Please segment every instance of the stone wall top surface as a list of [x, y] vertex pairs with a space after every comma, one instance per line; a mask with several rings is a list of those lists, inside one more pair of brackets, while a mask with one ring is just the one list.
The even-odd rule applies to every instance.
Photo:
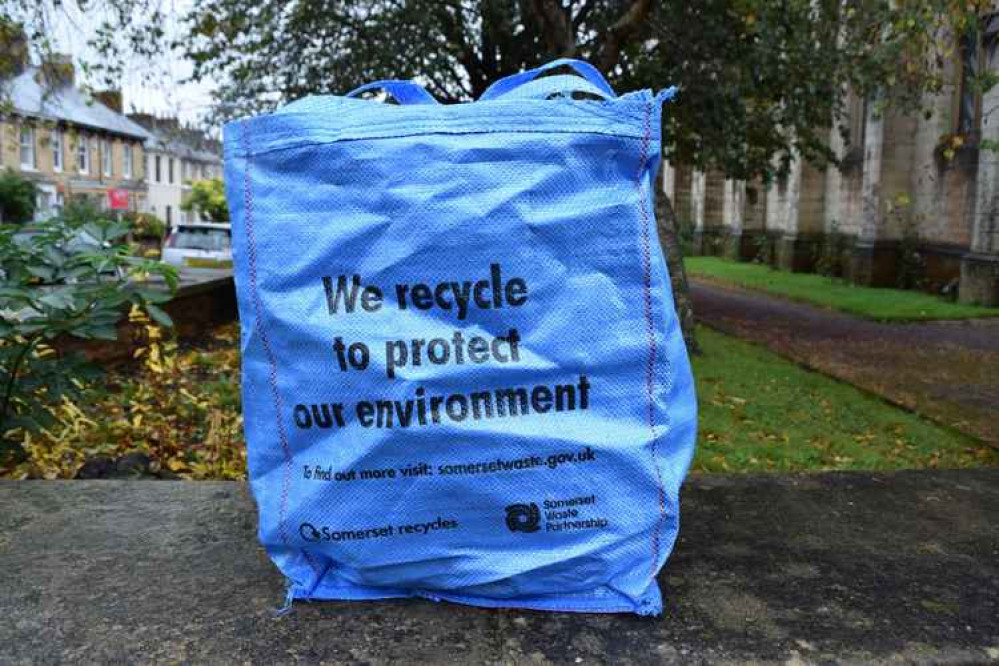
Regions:
[[276, 619], [271, 612], [282, 599], [283, 582], [256, 543], [254, 506], [243, 484], [145, 481], [1, 482], [0, 495], [0, 663], [119, 662], [268, 663], [308, 662], [425, 663], [687, 663], [701, 659], [716, 663], [819, 661], [984, 662], [999, 658], [999, 470], [694, 477], [684, 489], [682, 538], [660, 578], [668, 609], [661, 618], [484, 610], [424, 601], [296, 603], [292, 614]]

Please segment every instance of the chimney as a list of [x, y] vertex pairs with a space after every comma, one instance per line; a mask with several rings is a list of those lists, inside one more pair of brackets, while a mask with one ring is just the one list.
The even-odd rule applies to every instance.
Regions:
[[107, 90], [103, 91], [98, 91], [94, 93], [94, 98], [99, 102], [110, 109], [120, 114], [123, 112], [122, 93], [120, 90]]
[[154, 129], [155, 123], [155, 119], [153, 115], [148, 113], [133, 112], [126, 114], [128, 118], [145, 128], [149, 130]]
[[66, 54], [51, 54], [42, 64], [39, 71], [41, 78], [40, 82], [51, 86], [57, 88], [71, 87], [75, 86], [75, 67], [71, 56]]
[[27, 38], [22, 25], [6, 21], [0, 21], [0, 78], [15, 77], [23, 73], [29, 62], [29, 52]]

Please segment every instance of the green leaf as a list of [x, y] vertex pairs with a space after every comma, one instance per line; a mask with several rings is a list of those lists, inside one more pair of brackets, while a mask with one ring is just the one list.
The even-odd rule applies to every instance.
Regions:
[[0, 287], [0, 298], [5, 298], [17, 300], [29, 300], [31, 295], [31, 289], [24, 287]]
[[30, 274], [45, 281], [50, 281], [54, 279], [55, 275], [55, 270], [49, 266], [45, 265], [28, 265], [27, 269]]
[[165, 327], [172, 328], [174, 324], [170, 316], [161, 308], [151, 303], [146, 303], [145, 308], [150, 317], [158, 323]]
[[148, 303], [164, 303], [170, 301], [172, 297], [168, 292], [158, 289], [140, 287], [137, 289], [137, 293], [142, 299]]
[[61, 287], [53, 290], [37, 299], [38, 302], [53, 308], [71, 308], [74, 304], [73, 292], [72, 288]]
[[91, 326], [74, 333], [79, 337], [108, 340], [113, 341], [117, 340], [117, 330], [116, 326], [111, 325]]

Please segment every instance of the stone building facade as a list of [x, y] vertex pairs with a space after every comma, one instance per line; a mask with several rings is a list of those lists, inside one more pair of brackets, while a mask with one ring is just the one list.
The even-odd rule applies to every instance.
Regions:
[[196, 210], [184, 211], [180, 207], [190, 193], [192, 181], [221, 178], [223, 173], [221, 147], [219, 143], [206, 137], [202, 131], [182, 125], [176, 117], [164, 118], [142, 113], [132, 113], [127, 117], [146, 129], [151, 137], [145, 142], [148, 195], [144, 211], [152, 213], [161, 219], [171, 228], [182, 223], [194, 223], [204, 221]]
[[[120, 113], [120, 97], [90, 98], [76, 88], [73, 64], [67, 57], [33, 67], [25, 60], [18, 66], [12, 79], [3, 83], [9, 104], [0, 118], [0, 169], [10, 169], [35, 182], [38, 197], [36, 216], [43, 217], [50, 215], [72, 198], [88, 198], [101, 207], [109, 207], [109, 190], [115, 190], [120, 201], [126, 198], [128, 210], [137, 211], [144, 209], [146, 196], [144, 143], [150, 134]], [[112, 108], [116, 99], [119, 109]]]
[[795, 159], [789, 173], [769, 186], [726, 179], [723, 174], [666, 164], [662, 173], [664, 190], [673, 202], [679, 222], [691, 232], [694, 253], [726, 255], [739, 260], [762, 260], [784, 270], [829, 272], [863, 285], [888, 286], [910, 283], [936, 291], [957, 292], [962, 301], [999, 306], [999, 85], [977, 98], [965, 81], [964, 68], [982, 66], [999, 73], [999, 54], [996, 46], [999, 18], [988, 19], [985, 41], [973, 58], [956, 58], [947, 64], [944, 92], [928, 100], [932, 113], [875, 112], [874, 101], [852, 98], [844, 131], [837, 127], [829, 131], [829, 145], [841, 159], [841, 166], [819, 169]]

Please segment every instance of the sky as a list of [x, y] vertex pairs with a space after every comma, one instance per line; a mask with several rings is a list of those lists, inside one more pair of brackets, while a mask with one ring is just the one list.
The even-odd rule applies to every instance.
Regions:
[[[214, 82], [184, 83], [194, 69], [192, 63], [179, 54], [171, 54], [154, 62], [133, 59], [126, 64], [122, 85], [124, 109], [128, 112], [136, 111], [165, 116], [176, 116], [186, 123], [198, 123], [211, 104]], [[90, 36], [100, 23], [100, 19], [79, 10], [73, 2], [63, 4], [65, 10], [56, 17], [55, 41], [60, 52], [71, 54], [76, 62], [96, 58], [86, 44]], [[166, 30], [169, 38], [181, 35], [180, 20], [196, 0], [162, 0], [161, 9], [167, 16]], [[146, 74], [152, 74], [153, 81], [145, 81]]]

